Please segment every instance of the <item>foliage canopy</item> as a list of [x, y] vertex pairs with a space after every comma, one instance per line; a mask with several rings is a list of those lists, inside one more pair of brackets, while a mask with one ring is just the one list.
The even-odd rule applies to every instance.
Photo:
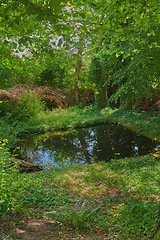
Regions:
[[[139, 1], [120, 0], [106, 1], [102, 0], [96, 1], [85, 1], [81, 0], [75, 1], [50, 1], [38, 0], [34, 1], [30, 0], [12, 0], [8, 1], [4, 0], [1, 3], [1, 15], [0, 19], [1, 25], [0, 29], [2, 34], [1, 41], [1, 53], [2, 67], [19, 72], [25, 72], [25, 80], [17, 79], [24, 82], [31, 78], [33, 83], [36, 76], [44, 71], [44, 61], [47, 59], [56, 59], [57, 54], [60, 54], [60, 68], [63, 69], [64, 65], [64, 59], [68, 60], [67, 69], [70, 77], [73, 76], [72, 81], [72, 85], [76, 90], [85, 80], [89, 87], [91, 86], [87, 78], [88, 65], [92, 57], [98, 55], [101, 61], [103, 72], [107, 75], [106, 86], [114, 88], [110, 100], [113, 101], [120, 99], [121, 105], [128, 107], [132, 107], [133, 101], [144, 96], [152, 97], [152, 88], [159, 91], [160, 61], [160, 41], [159, 34], [160, 12], [159, 10], [160, 4], [158, 0], [148, 1]], [[13, 54], [13, 50], [22, 51], [29, 49], [29, 56], [24, 51], [24, 55], [21, 60]], [[36, 72], [32, 71], [33, 65], [37, 68]], [[82, 70], [84, 64], [86, 70]], [[26, 72], [24, 66], [28, 66]], [[17, 62], [20, 62], [19, 68]]]

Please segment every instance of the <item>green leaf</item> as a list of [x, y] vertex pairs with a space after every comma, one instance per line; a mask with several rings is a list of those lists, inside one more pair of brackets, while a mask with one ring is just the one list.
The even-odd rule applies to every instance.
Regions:
[[117, 58], [121, 55], [119, 53], [116, 53], [116, 58]]
[[119, 32], [117, 33], [123, 32], [123, 29], [121, 28], [117, 29], [115, 29], [115, 32]]
[[110, 23], [109, 22], [104, 24], [103, 24], [100, 29], [102, 30], [106, 30], [110, 28]]

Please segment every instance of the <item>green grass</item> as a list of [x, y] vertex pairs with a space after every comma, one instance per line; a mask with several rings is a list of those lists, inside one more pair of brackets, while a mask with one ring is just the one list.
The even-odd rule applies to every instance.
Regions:
[[[82, 167], [73, 166], [68, 168], [51, 170], [47, 172], [43, 170], [41, 173], [27, 174], [21, 174], [19, 177], [19, 182], [24, 185], [18, 196], [14, 196], [14, 211], [20, 213], [41, 215], [42, 217], [44, 212], [50, 212], [57, 221], [67, 226], [71, 224], [83, 232], [83, 227], [87, 227], [87, 221], [85, 225], [82, 218], [83, 214], [88, 219], [90, 228], [93, 229], [97, 227], [101, 232], [106, 231], [118, 234], [118, 239], [140, 239], [151, 239], [158, 219], [158, 205], [160, 180], [159, 176], [160, 164], [158, 157], [151, 154], [143, 157], [114, 160], [108, 163], [96, 163]], [[100, 207], [97, 214], [92, 214], [99, 205]]]
[[147, 136], [153, 139], [160, 140], [160, 127], [159, 129], [160, 121], [160, 115], [155, 116], [155, 114], [130, 111], [125, 111], [121, 109], [116, 109], [106, 108], [102, 110], [98, 109], [94, 106], [90, 105], [83, 108], [76, 107], [72, 107], [67, 109], [55, 109], [51, 111], [47, 110], [46, 111], [42, 111], [33, 116], [26, 118], [28, 119], [22, 117], [21, 120], [8, 121], [8, 117], [0, 118], [0, 128], [1, 138], [7, 138], [11, 146], [16, 142], [18, 136], [22, 134], [34, 132], [46, 132], [46, 131], [71, 128], [85, 127], [96, 124], [107, 122], [112, 122], [117, 123], [131, 129], [132, 130]]

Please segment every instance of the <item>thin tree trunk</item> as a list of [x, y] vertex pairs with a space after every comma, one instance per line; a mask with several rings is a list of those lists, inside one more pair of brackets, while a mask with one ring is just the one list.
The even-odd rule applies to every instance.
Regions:
[[80, 46], [78, 49], [79, 60], [78, 58], [76, 65], [75, 72], [76, 77], [74, 81], [74, 88], [76, 103], [77, 105], [80, 101], [79, 92], [78, 82], [81, 81], [81, 76], [80, 78], [82, 63], [82, 58], [81, 60], [82, 55], [82, 51]]

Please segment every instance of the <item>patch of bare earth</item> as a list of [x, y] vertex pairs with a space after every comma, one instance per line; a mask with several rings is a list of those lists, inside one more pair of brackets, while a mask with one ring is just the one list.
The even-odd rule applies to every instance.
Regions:
[[40, 218], [32, 216], [33, 217], [14, 216], [8, 215], [6, 219], [5, 220], [0, 219], [0, 239], [5, 239], [5, 240], [9, 239], [14, 239], [19, 240], [17, 239], [26, 240], [45, 240], [45, 239], [49, 240], [56, 239], [63, 240], [68, 239], [83, 240], [91, 239], [95, 240], [102, 239], [117, 239], [107, 234], [107, 229], [105, 234], [105, 232], [101, 232], [99, 228], [96, 229], [92, 231], [82, 230], [84, 231], [76, 231], [70, 227], [65, 227], [61, 224], [54, 224], [54, 221], [49, 219], [50, 218]]

